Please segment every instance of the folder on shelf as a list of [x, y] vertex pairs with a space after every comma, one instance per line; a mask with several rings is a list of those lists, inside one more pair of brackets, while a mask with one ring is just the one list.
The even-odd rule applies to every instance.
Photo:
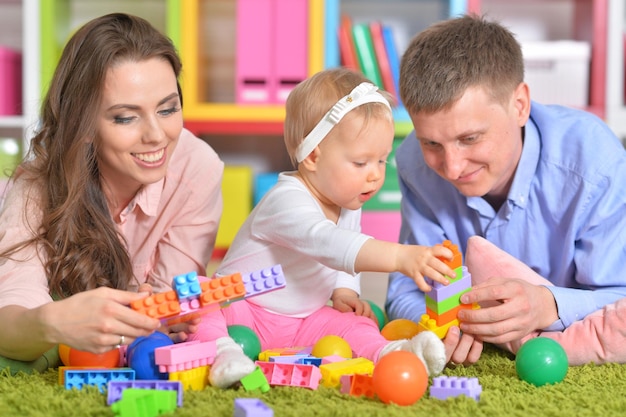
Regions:
[[363, 23], [353, 25], [353, 30], [352, 30], [356, 52], [360, 68], [364, 75], [380, 88], [384, 88], [381, 77], [374, 49], [370, 30], [368, 24]]
[[271, 102], [272, 90], [271, 74], [272, 40], [272, 10], [271, 6], [272, 0], [237, 0], [236, 11], [236, 60], [235, 79], [236, 101], [240, 104], [265, 104]]
[[398, 107], [401, 103], [399, 87], [400, 60], [393, 34], [393, 31], [391, 27], [387, 25], [382, 25], [382, 35], [385, 48], [387, 55], [392, 78], [394, 85], [394, 89], [397, 93], [396, 97], [398, 101]]
[[385, 90], [397, 98], [398, 94], [395, 85], [391, 71], [389, 59], [386, 50], [383, 37], [381, 23], [377, 21], [372, 21], [370, 24], [370, 30], [375, 54], [379, 69], [384, 90]]
[[342, 14], [340, 25], [338, 29], [339, 46], [340, 52], [341, 63], [344, 67], [359, 71], [360, 69], [354, 43], [352, 32], [352, 22], [350, 17]]
[[278, 103], [284, 103], [287, 97], [293, 88], [307, 77], [308, 61], [307, 57], [308, 53], [308, 0], [273, 0], [273, 25], [275, 29], [273, 35], [273, 40], [275, 47], [273, 54], [273, 80], [275, 84], [273, 102]]

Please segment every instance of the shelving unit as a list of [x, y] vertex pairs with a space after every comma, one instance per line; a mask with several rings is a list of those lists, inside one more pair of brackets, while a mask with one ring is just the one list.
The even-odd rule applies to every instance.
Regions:
[[[105, 2], [85, 0], [0, 0], [0, 42], [23, 52], [23, 115], [0, 117], [0, 138], [16, 138], [22, 145], [22, 152], [26, 150], [36, 124], [40, 101], [64, 43], [73, 30], [92, 17], [114, 11], [124, 11], [140, 15], [168, 34], [179, 48], [184, 64], [182, 82], [185, 100], [184, 116], [185, 126], [203, 138], [224, 155], [227, 163], [256, 163], [255, 171], [290, 169], [290, 164], [282, 146], [282, 123], [285, 108], [281, 105], [236, 105], [234, 80], [236, 51], [236, 0], [110, 0]], [[589, 42], [591, 46], [589, 78], [589, 103], [585, 108], [604, 118], [620, 137], [626, 138], [626, 112], [624, 70], [624, 32], [626, 28], [626, 7], [623, 0], [528, 0], [524, 2], [513, 0], [309, 0], [309, 19], [308, 72], [312, 74], [326, 67], [339, 65], [336, 31], [341, 13], [350, 14], [355, 22], [378, 20], [393, 25], [399, 52], [403, 51], [412, 36], [433, 22], [469, 11], [494, 17], [516, 30], [552, 40], [562, 38]], [[412, 128], [410, 121], [398, 119], [396, 126], [397, 138], [403, 138]]]

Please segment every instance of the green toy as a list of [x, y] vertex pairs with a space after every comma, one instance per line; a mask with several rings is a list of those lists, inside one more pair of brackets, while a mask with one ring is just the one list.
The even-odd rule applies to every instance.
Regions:
[[561, 382], [566, 376], [568, 369], [568, 360], [566, 352], [560, 344], [552, 339], [540, 337], [529, 340], [523, 344], [517, 353], [515, 363], [516, 367], [516, 371], [520, 379], [537, 386]]
[[242, 325], [230, 325], [228, 328], [228, 334], [234, 341], [242, 347], [245, 355], [249, 357], [252, 361], [256, 361], [261, 351], [261, 346], [259, 338], [253, 330], [246, 326]]

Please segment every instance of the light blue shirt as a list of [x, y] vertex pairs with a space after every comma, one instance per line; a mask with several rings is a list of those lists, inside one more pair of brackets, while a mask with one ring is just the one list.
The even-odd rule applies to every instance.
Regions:
[[[497, 212], [482, 197], [464, 197], [448, 182], [440, 177], [425, 164], [420, 145], [413, 131], [403, 142], [397, 152], [398, 173], [402, 195], [402, 226], [399, 240], [403, 243], [433, 245], [449, 239], [465, 254], [468, 237], [480, 235], [523, 262], [556, 286], [551, 289], [557, 303], [559, 319], [546, 330], [561, 330], [607, 304], [626, 296], [626, 152], [622, 144], [602, 121], [592, 114], [559, 106], [546, 106], [533, 102], [529, 121], [526, 126], [523, 151], [507, 200]], [[410, 278], [394, 272], [390, 277], [386, 306], [389, 319], [408, 318], [417, 321], [425, 311], [424, 295]]]

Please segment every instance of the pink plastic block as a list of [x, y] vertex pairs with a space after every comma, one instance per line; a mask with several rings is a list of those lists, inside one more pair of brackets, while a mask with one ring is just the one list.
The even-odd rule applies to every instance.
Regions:
[[274, 414], [272, 409], [267, 406], [262, 400], [254, 398], [237, 398], [234, 402], [234, 417], [273, 417]]
[[202, 342], [198, 341], [193, 341], [160, 347], [155, 349], [155, 362], [159, 367], [159, 371], [163, 373], [168, 372], [173, 372], [182, 371], [212, 364], [216, 354], [216, 346], [215, 341]]
[[440, 376], [434, 378], [430, 390], [430, 397], [444, 400], [448, 398], [463, 395], [478, 401], [483, 388], [479, 383], [477, 378], [460, 377], [450, 376]]
[[326, 356], [320, 359], [322, 359], [321, 365], [322, 363], [322, 365], [326, 364], [344, 361], [347, 359], [345, 357], [338, 355], [329, 355], [331, 356]]
[[321, 377], [321, 373], [318, 367], [311, 365], [278, 363], [257, 361], [256, 363], [263, 372], [271, 386], [279, 385], [286, 386], [290, 386], [308, 388], [314, 390], [318, 388]]
[[21, 54], [11, 49], [0, 46], [0, 115], [19, 115], [22, 111], [21, 105], [22, 101], [22, 61]]
[[273, 53], [272, 36], [272, 10], [271, 5], [273, 0], [237, 0], [236, 47], [236, 69], [235, 80], [236, 100], [238, 104], [266, 104], [271, 102], [272, 92], [271, 69], [271, 62]]
[[275, 50], [273, 56], [273, 77], [275, 84], [275, 94], [273, 101], [277, 103], [284, 103], [287, 97], [293, 88], [307, 77], [308, 71], [308, 0], [273, 0], [274, 20], [274, 32], [273, 37], [275, 45]]
[[273, 291], [285, 287], [286, 283], [281, 264], [278, 264], [271, 267], [249, 273], [242, 276], [246, 291], [245, 299], [251, 297]]

